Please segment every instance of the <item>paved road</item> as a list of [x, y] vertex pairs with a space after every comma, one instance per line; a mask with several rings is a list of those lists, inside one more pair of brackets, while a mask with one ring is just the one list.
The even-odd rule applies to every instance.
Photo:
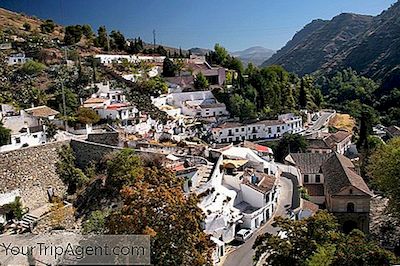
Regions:
[[[226, 257], [222, 265], [227, 266], [246, 266], [253, 265], [253, 259], [254, 251], [252, 248], [254, 242], [257, 236], [266, 232], [273, 233], [277, 233], [277, 230], [271, 225], [274, 219], [271, 219], [262, 227], [247, 241]], [[282, 176], [280, 179], [280, 195], [278, 201], [278, 207], [276, 211], [275, 216], [287, 216], [285, 206], [289, 205], [290, 207], [292, 201], [292, 197], [293, 189], [292, 182], [288, 179]]]
[[323, 111], [322, 110], [321, 115], [318, 120], [314, 122], [314, 123], [311, 127], [306, 130], [305, 134], [307, 135], [312, 134], [318, 132], [321, 128], [321, 127], [325, 126], [331, 117], [334, 113], [332, 112], [327, 112]]

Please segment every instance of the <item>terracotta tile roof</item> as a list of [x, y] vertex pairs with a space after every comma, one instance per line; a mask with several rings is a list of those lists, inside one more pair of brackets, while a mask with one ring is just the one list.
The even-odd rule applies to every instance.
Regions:
[[244, 141], [243, 143], [243, 147], [252, 149], [258, 151], [258, 152], [267, 153], [273, 154], [273, 153], [272, 149], [266, 146], [265, 146], [255, 143], [248, 141]]
[[43, 118], [47, 118], [51, 116], [54, 116], [60, 113], [46, 106], [37, 106], [39, 107], [28, 108], [30, 109], [25, 109], [25, 112], [35, 117]]
[[322, 139], [307, 139], [308, 144], [307, 148], [310, 149], [331, 149], [331, 147]]
[[330, 154], [308, 153], [291, 153], [290, 156], [295, 164], [300, 170], [302, 174], [319, 173], [320, 171], [321, 166], [330, 156]]
[[84, 103], [84, 104], [99, 103], [103, 103], [107, 101], [106, 99], [100, 98], [91, 98], [87, 99]]
[[322, 170], [324, 174], [325, 184], [327, 189], [331, 195], [335, 195], [339, 193], [344, 187], [352, 186], [360, 190], [366, 194], [372, 196], [372, 193], [369, 189], [367, 185], [361, 176], [356, 173], [355, 168], [351, 160], [342, 155], [335, 152], [331, 154], [331, 157], [322, 164]]
[[304, 186], [307, 190], [308, 194], [311, 196], [324, 196], [324, 185], [322, 184], [304, 184]]
[[[262, 193], [266, 193], [270, 191], [274, 187], [276, 179], [276, 177], [271, 175], [266, 174], [261, 172], [256, 172], [254, 174], [259, 178], [257, 179], [261, 180], [258, 184], [254, 184], [249, 181], [247, 180], [249, 179], [245, 179], [244, 183], [250, 187]], [[251, 175], [251, 173], [247, 172], [245, 172], [244, 176], [248, 175], [247, 176]]]
[[331, 134], [326, 138], [323, 140], [331, 147], [334, 145], [343, 141], [347, 138], [352, 136], [352, 133], [345, 131], [338, 131], [335, 133]]

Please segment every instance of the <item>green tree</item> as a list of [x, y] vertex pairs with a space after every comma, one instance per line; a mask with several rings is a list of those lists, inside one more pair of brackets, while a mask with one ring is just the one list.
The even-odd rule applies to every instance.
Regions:
[[[65, 99], [66, 107], [66, 115], [72, 117], [74, 117], [79, 106], [79, 103], [77, 94], [72, 91], [72, 90], [68, 88], [64, 88]], [[59, 112], [63, 115], [64, 114], [63, 105], [63, 93], [61, 89], [60, 89], [56, 91], [56, 103], [58, 104], [58, 108]], [[68, 120], [66, 116], [62, 119], [66, 119]]]
[[91, 213], [88, 220], [84, 223], [83, 230], [85, 234], [93, 233], [96, 234], [104, 234], [106, 230], [106, 219], [109, 214], [108, 212], [104, 211], [97, 210], [92, 212]]
[[250, 101], [237, 94], [235, 94], [230, 97], [229, 103], [230, 109], [232, 115], [240, 118], [241, 121], [246, 120], [254, 119], [256, 116], [256, 108], [254, 104]]
[[335, 217], [327, 212], [321, 211], [314, 215], [306, 219], [293, 221], [286, 218], [276, 217], [273, 226], [285, 233], [285, 237], [281, 237], [268, 233], [257, 237], [253, 247], [256, 250], [255, 261], [258, 261], [265, 253], [270, 254], [265, 258], [267, 265], [364, 265], [389, 265], [395, 261], [394, 255], [390, 252], [380, 248], [378, 244], [369, 240], [360, 230], [354, 230], [348, 235], [341, 233]]
[[49, 121], [46, 121], [45, 124], [45, 130], [46, 138], [49, 140], [55, 139], [54, 138], [57, 133], [58, 128], [57, 127], [55, 124]]
[[49, 20], [45, 20], [40, 26], [42, 34], [43, 33], [51, 33], [53, 32], [55, 28], [55, 24], [54, 21], [47, 19]]
[[109, 48], [108, 36], [107, 31], [105, 26], [100, 26], [98, 29], [98, 35], [96, 39], [96, 44], [97, 46], [108, 50]]
[[75, 166], [76, 158], [72, 149], [69, 145], [64, 145], [58, 150], [59, 160], [56, 164], [56, 171], [66, 185], [68, 185], [68, 192], [71, 194], [75, 193], [75, 192], [89, 181], [89, 180], [85, 175], [82, 170], [81, 170]]
[[194, 81], [194, 86], [196, 90], [205, 90], [209, 89], [209, 83], [206, 77], [205, 77], [201, 72], [197, 74]]
[[82, 107], [78, 109], [76, 116], [77, 121], [82, 124], [91, 124], [89, 125], [95, 124], [100, 121], [100, 117], [93, 109], [89, 108], [84, 108]]
[[46, 69], [46, 66], [43, 64], [39, 62], [33, 60], [29, 60], [23, 64], [21, 68], [21, 71], [26, 74], [29, 75], [36, 75], [40, 73]]
[[0, 146], [2, 146], [7, 145], [11, 143], [11, 130], [5, 127], [4, 126], [2, 121], [0, 121]]
[[110, 36], [112, 39], [114, 46], [114, 48], [120, 51], [122, 51], [126, 50], [126, 41], [124, 35], [119, 31], [112, 31], [110, 35]]
[[282, 162], [286, 156], [290, 153], [292, 153], [305, 152], [307, 148], [307, 142], [305, 138], [305, 137], [298, 134], [284, 134], [282, 138], [279, 140], [274, 152], [276, 160]]
[[70, 25], [72, 26], [68, 26], [65, 28], [64, 43], [67, 45], [72, 45], [77, 43], [81, 40], [83, 33], [82, 26], [80, 25]]
[[27, 31], [31, 31], [31, 24], [30, 24], [27, 22], [26, 21], [23, 25], [24, 30]]
[[94, 35], [93, 31], [91, 26], [87, 24], [83, 25], [82, 24], [81, 30], [82, 28], [82, 34], [88, 39], [92, 39]]
[[109, 187], [114, 189], [118, 191], [125, 185], [129, 185], [135, 181], [135, 179], [140, 178], [143, 174], [143, 169], [142, 164], [140, 158], [136, 155], [134, 150], [130, 149], [124, 149], [123, 151], [117, 152], [112, 155], [111, 159], [107, 161], [107, 178], [106, 182]]
[[164, 59], [163, 66], [163, 76], [166, 77], [173, 77], [175, 76], [176, 68], [175, 64], [167, 57]]
[[391, 140], [385, 145], [380, 145], [372, 155], [370, 159], [370, 164], [368, 165], [368, 169], [369, 175], [372, 179], [373, 185], [384, 192], [389, 197], [390, 203], [390, 207], [392, 211], [396, 216], [400, 218], [400, 137]]

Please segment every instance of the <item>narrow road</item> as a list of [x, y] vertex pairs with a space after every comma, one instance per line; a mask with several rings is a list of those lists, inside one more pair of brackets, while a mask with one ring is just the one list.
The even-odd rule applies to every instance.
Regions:
[[[253, 259], [254, 251], [252, 247], [258, 235], [264, 234], [266, 232], [273, 233], [277, 233], [276, 228], [272, 227], [273, 217], [267, 223], [262, 226], [259, 230], [254, 233], [252, 237], [239, 247], [227, 256], [221, 265], [228, 266], [246, 266], [253, 265]], [[278, 201], [278, 206], [274, 216], [285, 216], [287, 215], [285, 206], [290, 206], [292, 201], [293, 186], [291, 180], [285, 177], [281, 176], [279, 184], [280, 188], [280, 195]]]
[[315, 133], [319, 131], [322, 127], [326, 125], [331, 117], [334, 113], [332, 112], [321, 112], [321, 115], [318, 120], [316, 120], [312, 126], [306, 130], [305, 134], [307, 135]]

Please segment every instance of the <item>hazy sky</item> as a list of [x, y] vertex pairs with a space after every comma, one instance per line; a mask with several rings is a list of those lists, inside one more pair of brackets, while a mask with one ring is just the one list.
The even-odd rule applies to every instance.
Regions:
[[61, 24], [67, 25], [74, 24], [90, 24], [96, 30], [101, 25], [106, 25], [108, 30], [117, 29], [121, 31], [128, 37], [140, 36], [146, 41], [152, 41], [152, 30], [156, 29], [157, 42], [166, 45], [185, 48], [197, 47], [210, 48], [217, 42], [223, 45], [231, 51], [239, 50], [258, 45], [273, 49], [280, 49], [299, 29], [316, 18], [329, 19], [343, 12], [377, 15], [390, 6], [396, 0], [231, 0], [69, 0], [0, 0], [0, 6], [6, 8], [42, 18], [50, 18]]

